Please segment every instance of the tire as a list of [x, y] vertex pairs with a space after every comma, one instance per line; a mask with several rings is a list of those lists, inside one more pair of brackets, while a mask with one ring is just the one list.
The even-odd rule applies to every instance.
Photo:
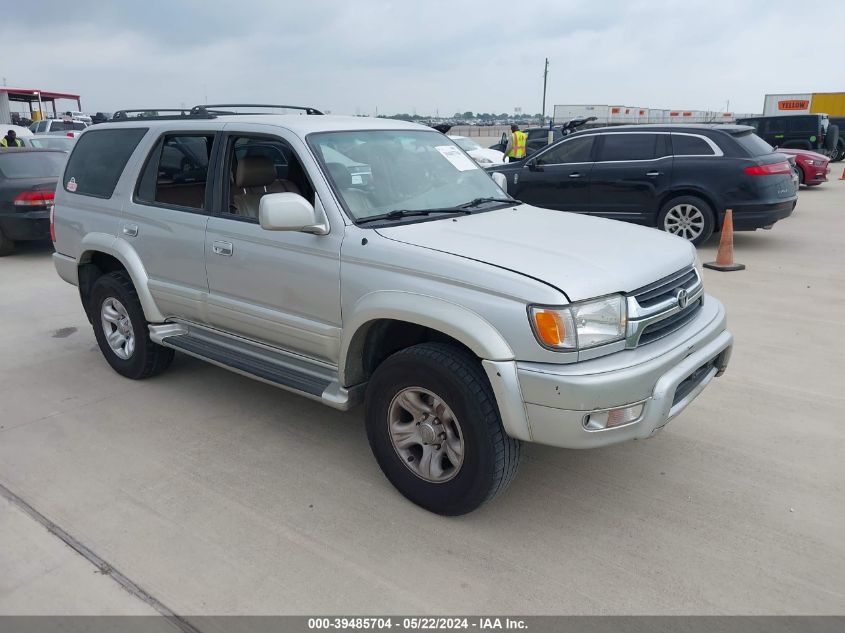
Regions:
[[[707, 240], [712, 234], [715, 228], [715, 215], [709, 204], [700, 198], [693, 196], [680, 196], [670, 200], [664, 204], [657, 218], [657, 228], [688, 240], [694, 245], [698, 246]], [[690, 224], [684, 224], [684, 218], [689, 218]]]
[[[95, 282], [91, 292], [90, 309], [95, 336], [100, 349], [106, 360], [117, 373], [131, 379], [145, 379], [161, 373], [171, 364], [175, 350], [158, 345], [150, 339], [148, 327], [137, 293], [128, 275], [124, 272], [113, 272], [100, 276]], [[117, 349], [112, 347], [106, 335], [107, 325], [111, 333], [118, 334], [113, 339], [117, 344]], [[122, 336], [123, 344], [119, 343]]]
[[824, 142], [824, 149], [831, 151], [836, 150], [840, 137], [839, 130], [839, 126], [834, 124], [830, 124], [827, 131]]
[[521, 443], [505, 433], [491, 386], [477, 359], [455, 346], [439, 343], [424, 343], [397, 352], [379, 365], [369, 382], [366, 398], [366, 428], [371, 449], [385, 476], [409, 500], [434, 513], [455, 517], [470, 512], [503, 492], [515, 477], [521, 454]]
[[845, 156], [845, 139], [840, 135], [837, 145], [836, 155], [832, 158], [832, 162], [837, 162], [842, 161]]
[[7, 256], [13, 254], [15, 250], [15, 245], [14, 241], [9, 238], [0, 230], [0, 256]]
[[799, 186], [805, 184], [804, 180], [805, 180], [803, 169], [796, 165], [793, 165], [792, 168], [793, 172], [797, 175]]

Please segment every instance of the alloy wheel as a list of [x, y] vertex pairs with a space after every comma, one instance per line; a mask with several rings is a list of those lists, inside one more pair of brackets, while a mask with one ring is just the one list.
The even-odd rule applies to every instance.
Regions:
[[705, 219], [702, 211], [692, 204], [685, 203], [674, 206], [667, 212], [663, 222], [665, 231], [683, 238], [692, 241], [701, 236], [705, 225]]
[[133, 354], [135, 350], [135, 337], [131, 320], [125, 307], [117, 298], [109, 297], [103, 301], [101, 308], [101, 322], [107, 343], [116, 356], [123, 360], [128, 360]]

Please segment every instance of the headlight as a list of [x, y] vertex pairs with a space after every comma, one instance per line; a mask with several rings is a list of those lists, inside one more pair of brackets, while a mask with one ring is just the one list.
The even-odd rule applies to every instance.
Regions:
[[624, 339], [627, 322], [627, 304], [623, 295], [612, 295], [598, 299], [575, 303], [565, 307], [556, 308], [552, 307], [530, 306], [529, 313], [532, 327], [536, 337], [541, 344], [549, 348], [562, 351], [584, 349]]

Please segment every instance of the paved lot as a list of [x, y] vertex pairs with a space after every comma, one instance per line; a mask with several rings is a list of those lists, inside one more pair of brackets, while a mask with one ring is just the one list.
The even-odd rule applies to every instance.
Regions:
[[[122, 380], [102, 360], [74, 289], [56, 278], [45, 246], [0, 261], [0, 482], [178, 613], [467, 613], [840, 613], [845, 613], [845, 383], [843, 379], [845, 292], [845, 180], [801, 192], [797, 213], [771, 231], [737, 235], [736, 254], [749, 270], [728, 274], [705, 271], [706, 287], [726, 303], [736, 344], [732, 366], [685, 413], [655, 439], [584, 453], [529, 445], [520, 477], [504, 497], [471, 515], [451, 520], [431, 515], [405, 501], [384, 479], [370, 454], [359, 411], [347, 415], [180, 355], [165, 376], [144, 382]], [[10, 506], [3, 504], [0, 535], [17, 527], [17, 535], [0, 538], [0, 613], [31, 612], [33, 595], [21, 589], [41, 562], [28, 555], [21, 521], [30, 521], [31, 538], [53, 538], [28, 517], [6, 518]], [[59, 589], [47, 582], [40, 585], [46, 605]], [[79, 612], [79, 605], [57, 600], [57, 611]], [[714, 257], [716, 241], [701, 249], [702, 260]]]

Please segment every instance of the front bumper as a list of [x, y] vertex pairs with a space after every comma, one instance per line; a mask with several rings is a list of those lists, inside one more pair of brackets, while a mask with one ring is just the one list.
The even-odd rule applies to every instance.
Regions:
[[[688, 406], [706, 387], [713, 378], [724, 372], [730, 357], [733, 337], [726, 329], [725, 309], [715, 298], [706, 295], [703, 309], [692, 322], [677, 332], [653, 343], [593, 360], [565, 365], [534, 363], [515, 363], [516, 385], [511, 385], [510, 391], [516, 390], [522, 407], [516, 407], [513, 394], [507, 392], [509, 369], [504, 362], [496, 363], [485, 361], [506, 429], [512, 436], [529, 441], [567, 448], [593, 448], [652, 436]], [[589, 413], [636, 404], [643, 403], [643, 411], [639, 418], [623, 426], [599, 430], [586, 430], [585, 421]], [[519, 414], [524, 413], [526, 428], [522, 427]]]

